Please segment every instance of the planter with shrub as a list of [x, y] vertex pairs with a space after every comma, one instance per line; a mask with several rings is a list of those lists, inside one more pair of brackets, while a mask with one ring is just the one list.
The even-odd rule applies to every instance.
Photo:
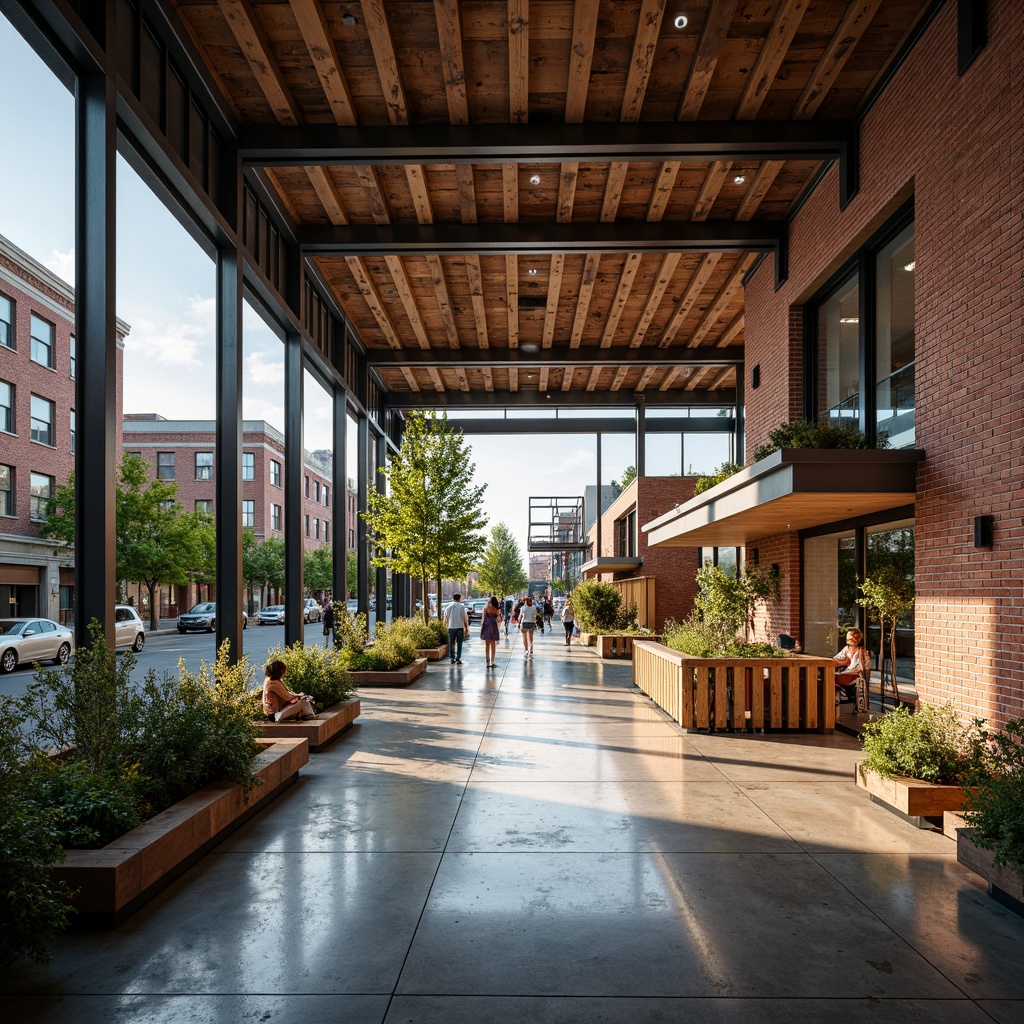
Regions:
[[410, 632], [410, 619], [396, 619], [389, 623], [377, 622], [372, 646], [369, 642], [366, 618], [363, 614], [350, 615], [346, 610], [336, 622], [335, 645], [339, 651], [343, 664], [352, 680], [359, 686], [385, 687], [409, 685], [425, 671], [427, 659], [418, 657]]
[[914, 713], [904, 705], [866, 724], [860, 734], [866, 757], [855, 768], [855, 783], [867, 791], [873, 799], [909, 818], [922, 827], [939, 826], [944, 812], [960, 810], [972, 800], [971, 783], [977, 779], [979, 766], [985, 762], [985, 735], [977, 723], [965, 725], [958, 719], [951, 703], [941, 707], [923, 705]]
[[448, 654], [448, 632], [442, 620], [433, 618], [427, 623], [411, 618], [398, 618], [392, 620], [391, 629], [396, 630], [412, 644], [417, 656], [425, 658], [429, 661], [439, 661]]

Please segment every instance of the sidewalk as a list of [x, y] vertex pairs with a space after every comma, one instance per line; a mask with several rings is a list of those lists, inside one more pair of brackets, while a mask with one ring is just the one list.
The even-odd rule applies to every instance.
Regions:
[[604, 662], [555, 633], [537, 637], [535, 658], [524, 659], [521, 645], [499, 643], [498, 669], [484, 669], [482, 641], [471, 636], [460, 667], [438, 662], [409, 690], [362, 691], [363, 714], [352, 731], [309, 763], [299, 782], [115, 932], [69, 934], [56, 943], [51, 967], [18, 964], [2, 980], [10, 1019], [29, 1022], [236, 1021], [456, 1024], [698, 1021], [719, 1024], [810, 1024], [823, 1021], [904, 1024], [1017, 1024], [1024, 1019], [1024, 922], [987, 897], [982, 880], [956, 864], [954, 844], [939, 833], [917, 830], [873, 803], [852, 782], [859, 744], [850, 736], [685, 735], [631, 685], [629, 662]]

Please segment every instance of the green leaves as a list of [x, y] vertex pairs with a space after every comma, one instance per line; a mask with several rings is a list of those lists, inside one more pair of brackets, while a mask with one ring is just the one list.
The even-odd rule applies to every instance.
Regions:
[[500, 598], [525, 590], [530, 582], [523, 568], [523, 558], [510, 528], [502, 521], [491, 529], [491, 537], [481, 562], [478, 566], [479, 581], [482, 589]]

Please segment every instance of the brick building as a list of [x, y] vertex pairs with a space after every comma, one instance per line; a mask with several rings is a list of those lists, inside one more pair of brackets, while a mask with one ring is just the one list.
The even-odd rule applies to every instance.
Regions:
[[[215, 513], [215, 423], [211, 420], [172, 420], [150, 413], [125, 415], [123, 424], [125, 452], [140, 454], [149, 463], [151, 479], [173, 481], [178, 487], [177, 499], [185, 510]], [[284, 515], [284, 434], [263, 420], [243, 422], [242, 489], [242, 528], [252, 528], [258, 541], [274, 537], [283, 539], [286, 526]], [[333, 544], [333, 509], [331, 452], [325, 450], [304, 453], [302, 532], [306, 551]], [[161, 616], [167, 616], [207, 595], [204, 588], [191, 587], [161, 588]], [[349, 521], [348, 549], [354, 548], [356, 499], [354, 482], [350, 480], [347, 496]], [[145, 595], [144, 587], [138, 596], [141, 604]]]
[[[75, 583], [72, 552], [39, 534], [46, 503], [57, 485], [66, 483], [74, 467], [76, 394], [74, 289], [0, 235], [0, 614], [42, 615], [64, 622], [73, 608]], [[117, 323], [116, 401], [118, 423], [122, 404], [122, 367], [124, 339], [131, 328], [120, 319]]]

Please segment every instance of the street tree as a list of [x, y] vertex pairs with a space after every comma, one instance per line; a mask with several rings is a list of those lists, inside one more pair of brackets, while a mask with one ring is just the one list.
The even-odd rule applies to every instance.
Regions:
[[258, 589], [260, 593], [260, 602], [264, 603], [263, 587], [269, 586], [279, 589], [284, 585], [285, 572], [284, 567], [284, 542], [279, 538], [268, 538], [260, 543], [251, 528], [246, 528], [243, 532], [243, 543], [242, 566], [243, 585], [249, 590], [251, 600], [253, 590]]
[[529, 583], [529, 579], [523, 567], [523, 558], [515, 538], [507, 524], [500, 522], [491, 528], [491, 537], [481, 562], [477, 567], [481, 587], [503, 600], [507, 596], [525, 590]]
[[304, 560], [304, 583], [309, 590], [325, 592], [333, 589], [333, 552], [330, 545], [323, 545], [306, 552]]
[[[487, 524], [481, 507], [485, 486], [475, 486], [471, 451], [463, 436], [449, 427], [446, 414], [439, 417], [433, 411], [429, 414], [413, 413], [408, 420], [400, 449], [385, 468], [386, 490], [370, 490], [365, 520], [375, 539], [373, 565], [412, 575], [420, 579], [425, 595], [428, 591], [427, 580], [433, 575], [438, 582], [439, 595], [441, 578], [464, 578], [479, 558], [486, 542], [481, 531]], [[424, 622], [429, 618], [429, 608], [425, 601]]]

